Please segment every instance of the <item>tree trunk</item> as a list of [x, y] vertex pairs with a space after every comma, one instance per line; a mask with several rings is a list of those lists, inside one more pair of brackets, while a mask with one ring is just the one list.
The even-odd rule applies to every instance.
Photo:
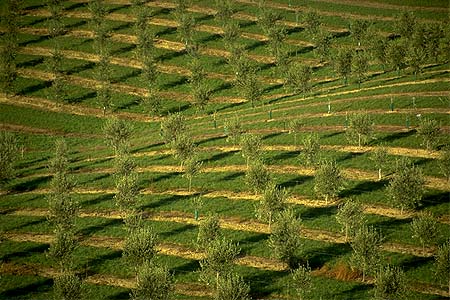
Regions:
[[345, 241], [348, 242], [348, 223], [345, 227]]
[[360, 149], [361, 146], [361, 134], [358, 134], [358, 145]]
[[381, 181], [382, 175], [382, 170], [380, 167], [378, 170], [378, 177], [379, 181]]
[[189, 176], [189, 189], [188, 187], [189, 194], [191, 192], [192, 178], [193, 177]]
[[326, 206], [328, 203], [328, 199], [329, 195], [327, 193], [325, 196]]

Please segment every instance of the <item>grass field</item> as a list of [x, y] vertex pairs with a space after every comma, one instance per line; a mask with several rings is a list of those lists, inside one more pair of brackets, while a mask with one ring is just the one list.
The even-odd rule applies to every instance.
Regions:
[[[245, 183], [246, 163], [239, 146], [228, 142], [225, 133], [225, 122], [238, 116], [244, 130], [262, 136], [263, 157], [275, 183], [289, 190], [288, 206], [302, 219], [302, 244], [295, 254], [312, 268], [312, 299], [373, 299], [374, 277], [363, 282], [361, 273], [351, 268], [352, 247], [347, 243], [336, 218], [339, 203], [348, 198], [361, 202], [367, 222], [383, 234], [381, 253], [384, 261], [402, 268], [407, 278], [408, 299], [450, 299], [447, 285], [436, 277], [434, 259], [438, 246], [450, 238], [450, 185], [439, 169], [439, 160], [445, 146], [450, 144], [450, 66], [448, 61], [428, 60], [416, 77], [409, 67], [398, 72], [383, 68], [375, 58], [370, 59], [367, 76], [360, 86], [352, 73], [346, 85], [333, 66], [333, 58], [323, 64], [314, 53], [315, 41], [306, 31], [294, 8], [314, 9], [321, 18], [323, 28], [332, 34], [333, 47], [353, 48], [355, 44], [349, 31], [350, 20], [372, 20], [372, 27], [386, 37], [395, 32], [395, 23], [403, 9], [413, 11], [418, 20], [427, 24], [448, 22], [448, 1], [390, 1], [322, 0], [306, 1], [286, 0], [266, 1], [266, 5], [279, 14], [287, 30], [286, 43], [293, 59], [313, 67], [312, 89], [303, 96], [286, 89], [268, 48], [268, 43], [257, 22], [258, 1], [232, 0], [236, 13], [231, 17], [241, 25], [240, 42], [257, 68], [257, 77], [263, 88], [263, 97], [253, 108], [233, 84], [234, 72], [225, 58], [229, 55], [221, 36], [221, 25], [214, 16], [214, 1], [194, 0], [188, 10], [196, 20], [195, 38], [201, 46], [199, 60], [206, 71], [205, 82], [212, 91], [210, 103], [200, 112], [193, 104], [189, 79], [191, 58], [180, 41], [174, 16], [175, 0], [151, 1], [147, 4], [155, 11], [149, 26], [156, 35], [154, 53], [160, 73], [157, 84], [162, 102], [161, 113], [153, 116], [139, 99], [147, 90], [140, 77], [142, 67], [136, 57], [135, 17], [129, 1], [117, 0], [105, 1], [106, 23], [110, 30], [112, 109], [105, 114], [96, 97], [98, 66], [87, 0], [64, 1], [66, 34], [59, 39], [68, 94], [65, 103], [57, 101], [50, 92], [52, 74], [48, 65], [54, 43], [47, 33], [49, 12], [43, 1], [25, 0], [20, 22], [15, 97], [0, 93], [0, 131], [15, 132], [21, 150], [14, 165], [15, 177], [0, 184], [0, 299], [50, 299], [56, 269], [48, 254], [54, 229], [47, 219], [51, 173], [47, 165], [54, 154], [54, 142], [63, 136], [69, 148], [70, 174], [76, 183], [72, 198], [80, 203], [80, 217], [76, 219], [75, 229], [79, 242], [74, 254], [74, 270], [85, 281], [86, 299], [127, 299], [135, 284], [134, 271], [122, 259], [123, 240], [127, 235], [115, 203], [114, 153], [105, 141], [103, 126], [112, 115], [125, 120], [133, 127], [130, 152], [137, 165], [139, 193], [138, 207], [145, 215], [144, 223], [159, 233], [157, 261], [168, 267], [175, 279], [175, 299], [212, 299], [215, 290], [199, 280], [200, 260], [206, 254], [196, 246], [199, 221], [195, 220], [192, 199], [200, 194], [205, 202], [200, 211], [200, 221], [210, 214], [218, 214], [224, 236], [239, 244], [241, 253], [235, 263], [235, 270], [250, 286], [250, 294], [253, 299], [296, 299], [286, 265], [274, 258], [267, 242], [270, 235], [270, 227], [255, 217], [255, 207], [259, 199]], [[383, 179], [378, 180], [378, 170], [370, 159], [371, 152], [380, 147], [387, 148], [389, 165], [406, 156], [423, 171], [425, 190], [421, 206], [415, 211], [402, 212], [391, 203], [385, 191], [394, 169], [385, 170]], [[301, 141], [310, 131], [319, 135], [323, 158], [335, 160], [342, 169], [345, 185], [336, 200], [328, 202], [315, 196], [314, 169], [303, 165], [299, 156], [302, 152]], [[160, 123], [166, 116], [178, 112], [185, 116], [189, 134], [198, 146], [199, 158], [203, 163], [202, 172], [193, 178], [191, 192], [179, 162], [160, 136]], [[349, 143], [345, 135], [349, 115], [366, 110], [374, 124], [374, 138], [361, 147]], [[438, 232], [435, 244], [423, 246], [412, 234], [410, 223], [420, 212], [430, 212], [436, 217]], [[427, 151], [416, 131], [423, 117], [437, 120], [441, 128], [436, 149]], [[289, 131], [290, 121], [297, 119], [305, 123], [299, 133]]]

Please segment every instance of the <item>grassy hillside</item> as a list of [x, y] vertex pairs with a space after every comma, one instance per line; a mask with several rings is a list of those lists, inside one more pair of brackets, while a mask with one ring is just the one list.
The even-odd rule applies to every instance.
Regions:
[[[450, 184], [441, 171], [439, 162], [450, 139], [449, 59], [432, 56], [422, 63], [418, 75], [408, 65], [397, 72], [391, 65], [383, 66], [376, 57], [370, 56], [364, 80], [360, 84], [354, 71], [346, 84], [335, 68], [338, 49], [370, 50], [370, 36], [359, 46], [348, 28], [356, 20], [371, 20], [370, 35], [378, 34], [390, 40], [400, 40], [396, 26], [401, 11], [412, 11], [420, 23], [448, 25], [448, 1], [389, 1], [324, 0], [304, 1], [286, 0], [266, 1], [266, 7], [279, 15], [278, 25], [286, 29], [283, 45], [287, 46], [291, 64], [298, 62], [312, 67], [311, 90], [300, 94], [284, 86], [284, 76], [270, 52], [267, 39], [256, 20], [260, 12], [256, 0], [232, 0], [235, 13], [231, 18], [239, 23], [242, 32], [237, 42], [245, 48], [263, 92], [254, 108], [234, 84], [235, 71], [228, 63], [229, 50], [222, 40], [222, 24], [216, 19], [214, 1], [194, 0], [187, 10], [197, 21], [193, 36], [200, 46], [198, 59], [205, 71], [205, 84], [211, 89], [211, 99], [202, 111], [195, 107], [190, 80], [192, 58], [180, 40], [174, 15], [176, 0], [151, 1], [147, 4], [153, 11], [150, 27], [155, 36], [153, 53], [159, 73], [156, 84], [162, 103], [160, 113], [152, 114], [140, 98], [148, 93], [148, 84], [141, 79], [142, 66], [136, 54], [135, 12], [128, 0], [105, 1], [106, 25], [112, 34], [108, 40], [110, 52], [112, 108], [105, 113], [97, 98], [99, 59], [87, 0], [64, 1], [63, 22], [67, 33], [58, 38], [67, 91], [65, 101], [56, 100], [50, 86], [54, 76], [49, 66], [55, 41], [48, 34], [49, 11], [43, 1], [25, 0], [19, 20], [16, 79], [14, 83], [14, 95], [0, 93], [0, 131], [15, 133], [18, 143], [14, 177], [1, 182], [0, 199], [0, 299], [51, 299], [55, 264], [48, 255], [49, 245], [53, 242], [54, 228], [48, 221], [48, 195], [52, 189], [49, 161], [55, 155], [54, 142], [64, 137], [69, 149], [69, 174], [76, 184], [72, 197], [79, 203], [80, 213], [74, 225], [78, 243], [74, 253], [74, 270], [85, 282], [87, 299], [126, 299], [135, 284], [135, 272], [122, 258], [123, 241], [128, 235], [114, 199], [116, 193], [115, 154], [106, 141], [103, 126], [113, 115], [131, 126], [130, 155], [137, 165], [139, 196], [138, 207], [144, 217], [144, 222], [159, 234], [157, 262], [167, 266], [175, 278], [175, 299], [213, 299], [214, 288], [199, 281], [200, 262], [205, 250], [197, 248], [198, 225], [207, 215], [216, 214], [224, 236], [242, 248], [234, 269], [249, 285], [252, 299], [296, 299], [289, 271], [267, 245], [272, 228], [254, 215], [261, 196], [252, 192], [245, 182], [247, 163], [238, 144], [227, 141], [226, 123], [238, 117], [244, 132], [257, 134], [262, 140], [262, 157], [275, 183], [289, 192], [288, 205], [301, 220], [301, 245], [296, 251], [297, 257], [312, 268], [312, 291], [309, 299], [372, 299], [374, 290], [373, 275], [362, 281], [362, 273], [351, 266], [352, 247], [346, 240], [336, 217], [340, 204], [349, 199], [360, 202], [366, 222], [382, 235], [381, 254], [384, 262], [400, 267], [406, 273], [408, 299], [446, 299], [450, 298], [447, 283], [436, 277], [435, 255], [439, 246], [450, 238]], [[342, 170], [345, 185], [335, 200], [326, 201], [316, 195], [314, 188], [316, 170], [302, 162], [303, 140], [310, 133], [316, 133], [320, 141], [322, 159], [335, 161]], [[181, 113], [186, 119], [186, 133], [195, 143], [203, 169], [193, 178], [191, 190], [183, 168], [161, 136], [161, 122], [174, 113]], [[392, 203], [386, 191], [398, 160], [407, 158], [422, 170], [424, 181], [424, 195], [419, 208], [403, 212]], [[331, 35], [331, 55], [323, 61], [316, 54], [317, 39], [305, 30], [304, 15], [312, 10], [320, 17], [322, 30]], [[422, 212], [431, 212], [437, 221], [437, 236], [433, 244], [422, 245], [413, 235], [410, 222]], [[365, 111], [370, 116], [374, 134], [367, 144], [360, 147], [346, 135], [352, 115]], [[425, 149], [417, 131], [423, 118], [436, 120], [440, 128], [435, 149]], [[386, 148], [388, 163], [381, 181], [371, 157], [374, 150]], [[203, 199], [199, 220], [195, 220], [193, 199], [199, 196]], [[297, 133], [290, 127], [296, 119], [303, 124]]]

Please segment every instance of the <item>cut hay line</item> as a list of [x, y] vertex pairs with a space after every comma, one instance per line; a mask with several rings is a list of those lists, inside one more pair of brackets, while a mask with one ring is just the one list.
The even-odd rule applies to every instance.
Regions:
[[[304, 97], [299, 96], [298, 98], [283, 101], [282, 104], [293, 104], [306, 101], [307, 100], [325, 98], [348, 95], [350, 96], [356, 93], [370, 91], [375, 91], [381, 89], [385, 89], [399, 87], [430, 84], [437, 83], [443, 83], [450, 82], [450, 78], [437, 78], [433, 79], [427, 79], [420, 81], [409, 81], [390, 84], [387, 84], [369, 87], [356, 88], [348, 91], [344, 91], [329, 93], [329, 88], [323, 88], [315, 91], [315, 93], [319, 93], [323, 92], [323, 94], [317, 94], [312, 96]], [[231, 115], [253, 116], [263, 114], [267, 114], [267, 112], [252, 112], [255, 110], [252, 108], [238, 108], [232, 112], [226, 112], [217, 114], [220, 116]], [[442, 91], [442, 96], [448, 96], [448, 91]], [[404, 93], [392, 93], [386, 95], [398, 95], [400, 96]], [[284, 96], [293, 96], [293, 94], [281, 95]], [[444, 70], [441, 72], [449, 72], [449, 70]], [[273, 111], [277, 111], [277, 109], [273, 107]], [[322, 105], [326, 105], [326, 103], [322, 103]], [[395, 77], [391, 79], [398, 78], [399, 77]], [[244, 113], [248, 111], [251, 113]], [[392, 80], [390, 79], [383, 79], [386, 80]], [[362, 96], [365, 97], [371, 97], [369, 96]], [[408, 92], [403, 94], [409, 94]]]
[[[166, 195], [175, 196], [200, 196], [206, 199], [225, 198], [232, 201], [259, 201], [261, 196], [245, 192], [237, 192], [226, 190], [201, 191], [195, 189], [190, 192], [182, 189], [162, 191], [148, 188], [140, 190], [140, 195], [155, 195], [162, 196]], [[397, 219], [410, 219], [421, 214], [418, 212], [416, 213], [411, 211], [403, 212], [399, 209], [382, 205], [362, 204], [363, 208], [365, 214], [372, 214]], [[285, 202], [296, 205], [302, 205], [306, 207], [320, 208], [329, 207], [337, 207], [341, 202], [341, 200], [327, 202], [319, 199], [312, 199], [302, 195], [295, 194], [291, 194]], [[94, 194], [114, 194], [117, 192], [114, 188], [110, 189], [105, 188], [101, 189], [81, 188], [75, 188], [73, 193], [82, 195], [87, 194], [91, 195]], [[47, 194], [51, 191], [47, 189], [35, 189], [31, 191], [21, 192], [10, 192], [14, 195], [21, 195], [30, 194], [34, 195], [39, 194]], [[436, 219], [441, 223], [450, 225], [450, 215], [441, 215]], [[7, 190], [3, 194], [8, 195]]]
[[[38, 276], [48, 278], [55, 278], [59, 273], [58, 271], [52, 268], [36, 264], [19, 265], [15, 263], [5, 262], [0, 265], [0, 274], [5, 274], [19, 276], [29, 275], [30, 276]], [[88, 284], [114, 286], [121, 287], [127, 289], [131, 289], [135, 287], [136, 282], [136, 278], [124, 278], [103, 274], [95, 274], [84, 277], [84, 274], [80, 274], [83, 278], [83, 282]], [[207, 286], [193, 283], [175, 283], [175, 293], [177, 294], [198, 297], [212, 296], [212, 293]]]
[[[219, 57], [229, 57], [231, 52], [220, 49], [204, 47], [199, 50], [200, 54]], [[106, 16], [106, 19], [114, 21], [131, 22], [135, 21], [135, 17], [127, 14], [111, 13]], [[169, 47], [171, 50], [180, 52], [185, 50], [185, 46], [183, 43], [170, 41], [164, 41], [160, 44], [156, 39], [156, 48], [159, 45]], [[156, 18], [151, 18], [150, 24], [159, 26], [172, 27], [177, 27], [177, 23], [171, 20]], [[261, 63], [271, 64], [275, 62], [275, 58], [273, 56], [249, 54], [249, 58]], [[36, 17], [49, 17], [50, 13], [45, 9], [37, 9], [33, 10], [24, 11], [24, 15]], [[89, 19], [92, 17], [91, 13], [77, 12], [66, 11], [64, 14], [66, 17], [84, 19]], [[219, 34], [223, 31], [219, 27], [200, 25], [195, 28], [199, 31], [215, 34]], [[314, 66], [320, 66], [318, 59], [302, 59], [302, 62]], [[247, 38], [251, 37], [256, 38], [256, 36], [247, 34]]]
[[[108, 118], [112, 116], [108, 114], [104, 114], [102, 109], [93, 108], [67, 104], [59, 103], [42, 98], [26, 96], [14, 95], [16, 96], [11, 96], [3, 94], [0, 94], [0, 103], [22, 107], [32, 108], [37, 110], [46, 111], [76, 115], [84, 116], [88, 116], [100, 118]], [[142, 114], [135, 113], [121, 112], [115, 112], [113, 115], [119, 118], [137, 121], [145, 122], [149, 122], [152, 118], [147, 117]]]
[[[103, 136], [92, 134], [84, 134], [80, 133], [68, 132], [52, 130], [41, 128], [33, 127], [22, 125], [12, 124], [0, 123], [0, 131], [5, 131], [21, 133], [26, 133], [38, 135], [57, 136], [67, 137], [88, 138], [99, 138]], [[4, 103], [1, 100], [0, 98], [0, 103]]]
[[[120, 83], [111, 83], [111, 91], [118, 93], [122, 93], [134, 96], [142, 97], [148, 95], [148, 89]], [[101, 83], [99, 80], [72, 75], [64, 75], [64, 80], [72, 85], [74, 85], [89, 88], [95, 90]], [[52, 73], [44, 71], [27, 68], [21, 68], [17, 70], [19, 75], [26, 78], [33, 78], [45, 81], [50, 81], [55, 77]], [[160, 91], [159, 94], [163, 98], [176, 100], [183, 99], [184, 101], [193, 102], [192, 96], [189, 94], [178, 92], [174, 92]], [[222, 96], [223, 97], [212, 97], [210, 100], [211, 103], [242, 103], [246, 101], [240, 98], [226, 97]], [[135, 113], [133, 115], [136, 120], [140, 117], [140, 121], [148, 122], [161, 121], [162, 117], [145, 117], [143, 114]]]
[[[340, 17], [346, 19], [369, 20], [369, 21], [378, 20], [376, 21], [393, 22], [398, 18], [393, 17], [374, 15], [370, 15], [364, 14], [366, 15], [352, 13], [340, 12], [328, 11], [321, 9], [316, 11], [320, 15], [331, 17]], [[304, 13], [308, 9], [303, 6], [290, 6], [287, 4], [280, 3], [272, 1], [265, 1], [265, 6], [276, 9], [291, 11], [295, 12], [297, 8], [299, 11]], [[236, 2], [249, 5], [254, 5], [252, 6], [258, 5], [258, 2], [253, 0], [236, 0]], [[422, 21], [432, 23], [439, 22], [439, 20], [428, 19], [418, 18]], [[330, 1], [335, 3], [334, 1], [330, 0]]]
[[329, 3], [336, 4], [342, 4], [357, 7], [375, 8], [382, 9], [396, 10], [398, 11], [407, 10], [438, 12], [447, 12], [448, 8], [441, 7], [423, 6], [412, 6], [397, 4], [386, 3], [373, 1], [357, 0], [312, 0], [315, 2]]
[[[269, 171], [275, 174], [289, 174], [305, 176], [314, 176], [314, 169], [300, 166], [288, 165], [266, 165]], [[342, 171], [344, 177], [353, 180], [373, 181], [378, 181], [378, 173], [371, 171], [364, 171], [359, 169], [349, 168], [344, 168]], [[148, 166], [135, 168], [138, 173], [183, 173], [183, 168], [178, 165], [152, 165]], [[234, 172], [245, 173], [247, 169], [247, 165], [227, 165], [225, 166], [204, 166], [201, 172], [206, 173], [223, 173]], [[429, 176], [424, 176], [425, 180], [425, 187], [445, 191], [450, 191], [450, 184], [446, 179]], [[114, 174], [114, 168], [80, 168], [73, 172], [73, 174]], [[22, 179], [27, 178], [46, 177], [52, 175], [49, 173], [40, 173], [21, 177]]]
[[[229, 217], [219, 216], [219, 226], [222, 228], [237, 231], [244, 231], [254, 233], [260, 233], [269, 235], [271, 231], [269, 225], [253, 220], [247, 220], [236, 217]], [[171, 222], [198, 226], [203, 217], [196, 221], [191, 214], [178, 211], [160, 211], [158, 212], [144, 212], [144, 218], [149, 221], [164, 222]], [[300, 232], [302, 238], [310, 240], [335, 244], [343, 244], [347, 243], [344, 235], [334, 232], [319, 229], [307, 228], [303, 227]], [[428, 247], [425, 249], [411, 245], [388, 242], [382, 244], [382, 249], [387, 252], [398, 253], [420, 257], [432, 257], [436, 251], [436, 247]], [[167, 255], [180, 256], [191, 259], [199, 260], [204, 258], [204, 254], [194, 252], [185, 246], [171, 243], [163, 243], [160, 248], [161, 253]], [[102, 247], [116, 249], [122, 249], [124, 240], [107, 237], [83, 237], [81, 243], [88, 245], [95, 244]], [[122, 219], [121, 212], [112, 210], [94, 211], [81, 210], [79, 216], [82, 218], [95, 218]], [[48, 213], [46, 209], [25, 209], [3, 212], [1, 213], [12, 216], [46, 217]], [[39, 235], [40, 242], [50, 243], [50, 240], [44, 235]], [[268, 263], [271, 267], [276, 260], [269, 259]], [[278, 264], [279, 270], [284, 269]], [[265, 268], [262, 264], [263, 269], [271, 269]]]

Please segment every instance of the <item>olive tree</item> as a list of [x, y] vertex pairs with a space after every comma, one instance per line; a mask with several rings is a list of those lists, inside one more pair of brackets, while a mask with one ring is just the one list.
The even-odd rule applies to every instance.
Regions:
[[372, 57], [377, 60], [381, 65], [383, 69], [383, 71], [385, 71], [388, 64], [387, 54], [388, 44], [388, 39], [382, 35], [378, 32], [377, 32], [372, 35], [372, 36], [369, 43], [369, 50], [371, 54]]
[[381, 146], [382, 147], [377, 147], [372, 151], [370, 153], [369, 159], [373, 162], [375, 166], [378, 170], [378, 180], [382, 180], [382, 170], [387, 167], [388, 159], [389, 159], [387, 150], [385, 147]]
[[305, 29], [308, 34], [309, 34], [313, 39], [318, 32], [319, 32], [322, 21], [320, 15], [314, 10], [309, 10], [304, 14], [303, 19], [304, 24], [305, 22]]
[[344, 179], [341, 173], [341, 169], [340, 169], [335, 161], [322, 161], [319, 165], [315, 173], [314, 180], [314, 191], [318, 197], [324, 198], [327, 205], [329, 199], [334, 199], [338, 196], [339, 192], [343, 189]]
[[358, 46], [360, 46], [362, 41], [366, 38], [371, 24], [369, 21], [360, 19], [355, 19], [350, 22], [349, 28], [351, 33], [351, 37], [357, 42]]
[[406, 277], [404, 273], [400, 268], [395, 266], [388, 265], [380, 268], [375, 274], [375, 280], [374, 295], [375, 299], [379, 300], [392, 299], [406, 299], [407, 291], [407, 282]]
[[260, 136], [258, 135], [253, 134], [249, 133], [246, 133], [241, 136], [240, 142], [241, 152], [242, 156], [246, 159], [247, 166], [248, 168], [250, 159], [254, 161], [257, 160], [261, 160], [262, 152], [262, 140]]
[[291, 63], [285, 75], [285, 86], [287, 87], [295, 93], [302, 93], [304, 98], [307, 92], [311, 91], [312, 68], [308, 65], [297, 63]]
[[130, 124], [125, 120], [114, 117], [112, 118], [108, 118], [105, 122], [103, 129], [107, 143], [111, 146], [115, 153], [117, 155], [121, 153], [128, 152], [129, 144], [129, 140], [131, 136], [132, 132], [132, 128]]
[[344, 80], [344, 84], [347, 85], [348, 80], [348, 76], [350, 75], [352, 67], [353, 54], [351, 50], [343, 48], [339, 48], [337, 52], [334, 56], [334, 68], [337, 74], [341, 76]]
[[316, 33], [315, 43], [314, 54], [319, 58], [321, 63], [325, 62], [330, 57], [330, 53], [332, 42], [332, 35], [327, 31], [322, 29], [321, 28], [317, 34]]
[[175, 291], [173, 275], [169, 272], [168, 268], [157, 264], [154, 262], [146, 261], [139, 265], [136, 278], [136, 286], [131, 291], [130, 296], [132, 300], [144, 300], [149, 299], [168, 300], [173, 299], [174, 289]]
[[242, 135], [244, 132], [244, 128], [243, 130], [242, 124], [238, 116], [237, 115], [235, 116], [230, 118], [225, 121], [224, 125], [224, 129], [225, 133], [227, 136], [227, 142], [231, 142], [235, 145], [239, 143]]
[[196, 157], [197, 147], [192, 138], [186, 133], [182, 133], [177, 136], [175, 140], [170, 143], [171, 148], [174, 153], [174, 157], [180, 161], [180, 165], [182, 168], [189, 159], [190, 167], [192, 169], [186, 169], [188, 172], [195, 171], [196, 174], [200, 169], [201, 165], [199, 165], [198, 160], [194, 157]]
[[181, 0], [183, 1], [177, 1], [177, 5], [174, 11], [174, 17], [177, 23], [177, 33], [181, 42], [183, 43], [187, 52], [193, 46], [194, 42], [194, 28], [196, 24], [195, 18], [187, 11], [187, 7], [190, 5], [191, 1]]
[[365, 218], [364, 218], [362, 205], [358, 202], [351, 199], [349, 199], [343, 203], [339, 205], [338, 210], [336, 214], [336, 220], [341, 226], [341, 230], [345, 235], [345, 240], [348, 241], [353, 238], [358, 231], [365, 222]]
[[346, 136], [349, 141], [353, 142], [357, 141], [358, 147], [361, 147], [361, 145], [366, 144], [369, 140], [373, 138], [374, 124], [371, 115], [364, 111], [352, 114], [349, 119], [349, 125], [346, 131]]
[[320, 139], [318, 135], [314, 133], [310, 133], [305, 136], [302, 140], [302, 149], [299, 155], [299, 160], [300, 158], [301, 163], [307, 166], [316, 166], [320, 158]]
[[387, 45], [386, 53], [386, 57], [388, 64], [392, 69], [397, 71], [397, 75], [400, 75], [400, 70], [404, 68], [406, 65], [406, 59], [405, 61], [406, 53], [407, 49], [405, 40], [401, 39], [395, 39], [397, 40], [390, 41]]
[[352, 250], [351, 263], [353, 267], [362, 271], [362, 280], [365, 281], [365, 275], [374, 273], [380, 261], [380, 248], [382, 240], [381, 236], [374, 228], [363, 225], [359, 229], [356, 233], [351, 243]]
[[396, 19], [395, 25], [395, 29], [397, 33], [403, 37], [410, 38], [412, 35], [418, 23], [417, 17], [415, 16], [413, 12], [404, 11], [400, 13], [400, 14]]
[[450, 148], [448, 145], [441, 150], [440, 156], [438, 162], [441, 173], [447, 180], [448, 181], [450, 181]]
[[255, 206], [256, 215], [258, 219], [268, 223], [270, 228], [272, 223], [281, 211], [283, 211], [286, 207], [286, 203], [288, 196], [288, 192], [283, 188], [278, 187], [276, 184], [272, 183], [266, 187], [258, 205]]
[[189, 194], [191, 191], [192, 183], [192, 179], [198, 174], [201, 172], [201, 167], [202, 169], [203, 162], [199, 160], [198, 156], [195, 154], [192, 155], [187, 157], [184, 161], [183, 168], [184, 168], [184, 172], [183, 177], [187, 178], [188, 180], [188, 188]]
[[387, 194], [393, 202], [395, 206], [400, 207], [402, 214], [404, 209], [413, 209], [420, 205], [424, 192], [424, 185], [425, 181], [421, 169], [413, 164], [408, 159], [404, 159], [397, 162], [396, 170], [391, 178], [387, 187]]
[[177, 136], [181, 135], [187, 131], [187, 127], [186, 120], [183, 114], [179, 113], [173, 113], [175, 114], [170, 114], [165, 118], [161, 122], [161, 136], [166, 144], [169, 145], [176, 140]]
[[429, 118], [423, 117], [421, 119], [420, 117], [419, 125], [416, 130], [417, 130], [417, 134], [422, 140], [422, 144], [426, 149], [430, 151], [435, 148], [438, 142], [438, 138], [440, 134], [440, 127], [438, 121]]
[[369, 67], [369, 57], [368, 53], [364, 50], [358, 50], [360, 51], [355, 51], [353, 58], [352, 71], [357, 77], [358, 83], [358, 87], [361, 88], [361, 84], [366, 78]]
[[222, 25], [222, 26], [230, 22], [230, 20], [235, 11], [234, 7], [233, 6], [233, 1], [229, 0], [215, 0], [215, 6], [216, 12], [214, 16]]
[[215, 240], [221, 236], [220, 229], [219, 219], [217, 215], [210, 215], [200, 222], [198, 229], [197, 241], [197, 245], [199, 249], [205, 249], [211, 242]]
[[74, 300], [79, 300], [84, 299], [84, 292], [82, 280], [76, 275], [71, 272], [64, 272], [64, 273], [57, 275], [54, 279], [53, 294], [55, 299]]
[[217, 286], [220, 278], [229, 275], [232, 271], [234, 261], [237, 257], [240, 252], [239, 246], [228, 240], [224, 238], [216, 238], [208, 244], [205, 250], [206, 254], [205, 258], [200, 261], [201, 271], [200, 276], [200, 280], [208, 284], [213, 284]]
[[242, 277], [234, 273], [230, 273], [232, 274], [227, 274], [218, 278], [217, 284], [217, 288], [212, 299], [217, 300], [249, 300], [251, 299], [249, 295], [250, 289], [249, 285], [244, 281]]
[[14, 83], [17, 77], [17, 63], [16, 59], [18, 47], [18, 39], [19, 19], [22, 2], [17, 0], [5, 0], [0, 20], [0, 24], [4, 30], [3, 34], [0, 37], [0, 91], [1, 91], [7, 94], [15, 94]]
[[156, 248], [158, 243], [158, 236], [154, 229], [150, 227], [145, 226], [143, 227], [139, 227], [129, 231], [125, 238], [123, 250], [123, 256], [127, 262], [136, 269], [143, 264], [151, 262], [154, 258], [158, 251]]
[[271, 176], [269, 170], [262, 162], [256, 161], [251, 163], [245, 174], [245, 182], [250, 189], [256, 194], [263, 193], [271, 181]]
[[276, 221], [271, 228], [271, 233], [268, 240], [268, 244], [275, 258], [279, 259], [283, 262], [287, 264], [290, 269], [297, 267], [298, 261], [296, 254], [301, 244], [300, 232], [301, 228], [301, 220], [296, 216], [292, 210], [285, 210], [280, 212]]
[[439, 247], [435, 256], [435, 264], [436, 272], [435, 274], [438, 280], [448, 285], [448, 291], [450, 295], [450, 239], [447, 239], [447, 240], [443, 245], [439, 246]]
[[49, 161], [49, 168], [53, 175], [50, 184], [50, 188], [51, 190], [47, 197], [48, 207], [48, 220], [53, 224], [54, 224], [57, 230], [70, 232], [73, 229], [75, 220], [78, 210], [78, 203], [73, 198], [70, 193], [73, 189], [75, 185], [71, 177], [67, 174], [69, 170], [68, 148], [65, 140], [60, 139], [55, 142], [55, 156]]
[[198, 110], [203, 110], [208, 103], [212, 92], [211, 91], [206, 80], [206, 72], [204, 68], [201, 64], [198, 58], [194, 57], [190, 64], [190, 69], [191, 73], [188, 79], [189, 84], [190, 84], [192, 99], [194, 103]]
[[302, 120], [298, 119], [290, 120], [288, 124], [289, 134], [294, 134], [294, 145], [297, 146], [297, 134], [300, 133], [305, 125], [305, 124]]
[[418, 239], [422, 246], [422, 250], [425, 251], [425, 245], [431, 245], [435, 243], [438, 236], [438, 232], [437, 221], [435, 217], [431, 213], [427, 212], [422, 212], [412, 220], [410, 224], [413, 234], [413, 238]]
[[4, 131], [0, 131], [0, 182], [10, 179], [14, 174], [14, 163], [17, 158], [18, 147], [18, 143], [17, 139], [15, 135]]
[[310, 293], [313, 287], [311, 269], [308, 265], [306, 266], [300, 266], [296, 269], [291, 272], [290, 281], [291, 285], [294, 289], [299, 300], [305, 299], [309, 299], [307, 297]]
[[67, 229], [63, 229], [57, 226], [54, 232], [54, 239], [49, 248], [47, 254], [56, 264], [60, 272], [68, 272], [72, 269], [73, 265], [73, 253], [77, 247], [77, 243], [73, 228]]
[[114, 194], [114, 199], [116, 206], [120, 209], [122, 213], [125, 213], [131, 209], [135, 208], [138, 205], [137, 200], [139, 193], [138, 175], [135, 171], [130, 174], [126, 175], [116, 175], [116, 181], [115, 186], [117, 191], [115, 195]]

